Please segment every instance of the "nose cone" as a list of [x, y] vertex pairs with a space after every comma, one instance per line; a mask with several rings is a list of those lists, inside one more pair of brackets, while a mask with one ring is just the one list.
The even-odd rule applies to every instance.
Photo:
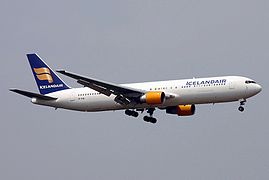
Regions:
[[258, 84], [250, 84], [247, 86], [247, 90], [246, 93], [248, 97], [251, 97], [259, 93], [262, 89], [262, 87]]
[[255, 87], [256, 91], [257, 95], [260, 91], [261, 93], [262, 87], [258, 84], [256, 84], [256, 89]]

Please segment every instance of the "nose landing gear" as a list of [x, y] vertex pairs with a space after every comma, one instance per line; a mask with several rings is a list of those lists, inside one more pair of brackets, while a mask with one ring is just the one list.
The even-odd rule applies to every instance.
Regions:
[[246, 103], [246, 99], [242, 99], [244, 100], [240, 100], [240, 106], [238, 108], [239, 111], [242, 112], [244, 111], [244, 107], [243, 107], [245, 104]]
[[244, 107], [243, 106], [239, 106], [238, 109], [241, 113], [242, 112], [244, 111]]

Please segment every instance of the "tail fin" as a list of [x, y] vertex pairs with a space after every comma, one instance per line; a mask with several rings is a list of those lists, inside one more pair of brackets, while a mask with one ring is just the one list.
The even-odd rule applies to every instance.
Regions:
[[40, 94], [46, 94], [70, 88], [70, 87], [63, 82], [60, 78], [37, 54], [27, 54], [27, 57], [29, 61], [31, 68], [37, 84]]

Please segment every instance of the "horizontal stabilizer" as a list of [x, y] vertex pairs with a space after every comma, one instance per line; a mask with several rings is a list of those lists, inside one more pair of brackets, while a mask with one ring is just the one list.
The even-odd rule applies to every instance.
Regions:
[[30, 98], [36, 98], [44, 100], [56, 100], [57, 98], [52, 97], [44, 95], [31, 92], [21, 90], [17, 89], [10, 89], [10, 91], [17, 93]]

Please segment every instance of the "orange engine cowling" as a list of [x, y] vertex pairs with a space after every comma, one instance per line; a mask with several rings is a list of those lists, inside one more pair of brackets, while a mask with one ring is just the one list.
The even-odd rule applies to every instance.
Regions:
[[148, 105], [158, 104], [162, 104], [164, 101], [165, 97], [165, 93], [160, 91], [151, 91], [144, 94], [144, 95], [140, 97], [140, 102], [150, 104]]
[[179, 116], [189, 116], [194, 114], [195, 112], [195, 105], [179, 105], [177, 106], [167, 107], [166, 109], [166, 113], [173, 114], [177, 114]]

